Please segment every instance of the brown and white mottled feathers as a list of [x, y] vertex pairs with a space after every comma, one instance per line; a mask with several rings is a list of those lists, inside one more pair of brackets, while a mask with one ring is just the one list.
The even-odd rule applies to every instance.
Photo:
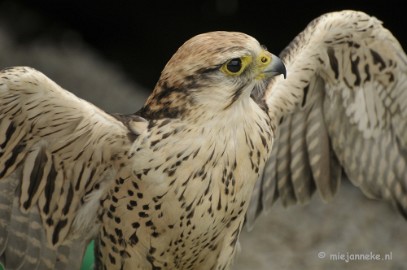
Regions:
[[284, 66], [279, 58], [266, 51], [255, 39], [242, 33], [213, 32], [199, 35], [186, 42], [174, 55], [164, 69], [156, 87], [143, 108], [136, 114], [129, 116], [117, 115], [111, 116], [64, 90], [38, 71], [22, 67], [0, 71], [0, 259], [8, 269], [78, 269], [85, 244], [97, 234], [96, 265], [98, 269], [228, 269], [233, 258], [237, 241], [255, 182], [260, 176], [271, 149], [273, 131], [265, 102], [257, 104], [249, 95], [257, 89], [264, 88], [271, 77], [285, 72]]
[[[0, 259], [8, 269], [78, 269], [85, 244], [97, 234], [97, 268], [105, 269], [228, 269], [231, 264], [239, 234], [246, 216], [249, 226], [260, 211], [279, 198], [287, 205], [299, 202], [307, 202], [317, 188], [324, 200], [329, 200], [337, 190], [342, 171], [369, 196], [389, 200], [405, 213], [407, 208], [406, 184], [407, 110], [407, 57], [395, 38], [374, 18], [360, 12], [345, 11], [324, 15], [312, 22], [282, 54], [288, 70], [288, 79], [273, 79], [265, 90], [271, 76], [285, 72], [280, 60], [268, 52], [253, 38], [241, 33], [215, 32], [199, 35], [186, 42], [175, 54], [166, 66], [153, 92], [142, 109], [133, 116], [109, 115], [62, 89], [42, 74], [30, 68], [13, 68], [0, 72]], [[274, 136], [276, 141], [271, 149]]]
[[102, 204], [106, 210], [102, 217], [103, 227], [98, 240], [98, 264], [111, 269], [229, 269], [235, 252], [237, 240], [244, 221], [244, 217], [253, 188], [269, 155], [273, 132], [270, 127], [270, 119], [263, 103], [261, 107], [250, 98], [251, 91], [264, 86], [269, 78], [285, 71], [280, 60], [268, 52], [253, 38], [242, 33], [226, 32], [212, 32], [196, 36], [184, 43], [166, 65], [156, 86], [145, 105], [137, 114], [150, 120], [147, 131], [139, 136], [132, 147], [139, 162], [133, 166], [133, 177], [120, 181]]
[[116, 177], [119, 167], [127, 162], [126, 149], [130, 148], [132, 141], [128, 138], [135, 135], [119, 121], [90, 104], [65, 91], [41, 73], [31, 68], [19, 67], [0, 71], [0, 258], [7, 269], [78, 269], [87, 243], [98, 232], [97, 215], [100, 198]]
[[324, 200], [329, 200], [337, 191], [343, 171], [353, 184], [359, 187], [368, 197], [384, 199], [393, 202], [405, 217], [407, 210], [407, 58], [399, 43], [380, 21], [361, 12], [348, 11], [326, 14], [314, 20], [281, 54], [288, 71], [287, 80], [276, 79], [268, 87], [265, 98], [270, 109], [270, 114], [281, 120], [271, 154], [263, 176], [256, 186], [248, 214], [248, 223], [251, 224], [260, 211], [271, 206], [279, 197], [284, 205], [307, 202], [316, 189]]

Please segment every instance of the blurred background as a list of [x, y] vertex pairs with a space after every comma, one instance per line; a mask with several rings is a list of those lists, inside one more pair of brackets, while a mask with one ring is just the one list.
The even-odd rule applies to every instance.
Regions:
[[164, 65], [180, 45], [192, 36], [203, 32], [219, 30], [242, 31], [254, 36], [272, 52], [278, 53], [313, 19], [326, 12], [348, 9], [362, 10], [381, 19], [404, 45], [407, 40], [407, 33], [404, 29], [407, 24], [405, 9], [401, 8], [401, 2], [393, 1], [320, 1], [310, 0], [306, 1], [246, 0], [174, 1], [97, 1], [59, 1], [3, 0], [0, 12], [2, 22], [7, 22], [8, 30], [18, 44], [23, 45], [39, 39], [43, 39], [59, 43], [82, 42], [109, 61], [121, 67], [125, 73], [147, 89], [152, 89]]
[[[164, 65], [180, 45], [189, 38], [199, 33], [216, 30], [241, 31], [254, 36], [272, 52], [278, 54], [310, 21], [326, 12], [348, 9], [361, 10], [382, 20], [405, 48], [407, 43], [407, 19], [401, 1], [351, 1], [295, 1], [223, 0], [198, 1], [37, 1], [0, 1], [0, 68], [18, 65], [29, 65], [41, 71], [65, 88], [109, 112], [131, 113], [138, 110], [155, 84]], [[407, 269], [405, 254], [407, 247], [407, 223], [392, 207], [384, 203], [366, 199], [359, 190], [344, 180], [338, 195], [331, 203], [325, 205], [316, 194], [310, 204], [285, 209], [278, 204], [273, 207], [268, 214], [261, 217], [252, 232], [244, 231], [241, 238], [241, 249], [234, 266], [234, 270], [251, 269], [380, 269]], [[389, 255], [387, 260], [347, 261], [330, 259], [330, 255], [348, 254], [378, 254], [382, 257]]]

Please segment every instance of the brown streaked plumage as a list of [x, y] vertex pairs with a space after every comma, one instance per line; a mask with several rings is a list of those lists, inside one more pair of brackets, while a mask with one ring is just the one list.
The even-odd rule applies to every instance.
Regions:
[[[194, 37], [183, 45], [165, 67], [155, 89], [142, 109], [134, 115], [109, 115], [62, 89], [38, 71], [25, 67], [19, 67], [3, 70], [0, 75], [1, 151], [0, 168], [4, 190], [10, 190], [1, 195], [2, 223], [0, 242], [2, 259], [8, 268], [77, 268], [78, 260], [72, 263], [79, 256], [90, 239], [97, 236], [97, 269], [201, 269], [206, 268], [223, 269], [229, 267], [253, 187], [261, 172], [271, 149], [272, 135], [268, 113], [250, 98], [251, 92], [269, 78], [284, 71], [284, 67], [279, 59], [263, 49], [255, 39], [243, 33], [213, 32]], [[34, 221], [34, 228], [22, 221], [30, 219]], [[38, 235], [32, 239], [28, 235]], [[10, 195], [15, 191], [17, 196]]]
[[[261, 210], [278, 197], [288, 204], [297, 201], [305, 203], [317, 187], [327, 200], [335, 193], [341, 165], [352, 180], [372, 195], [389, 199], [402, 209], [406, 208], [403, 178], [399, 178], [405, 171], [403, 113], [406, 57], [398, 43], [377, 20], [359, 12], [346, 11], [325, 15], [313, 22], [282, 54], [289, 70], [287, 80], [270, 78], [286, 71], [279, 59], [265, 50], [255, 39], [242, 33], [226, 32], [211, 32], [194, 37], [181, 46], [165, 67], [155, 88], [142, 109], [134, 115], [109, 115], [62, 89], [40, 72], [24, 67], [11, 68], [0, 72], [0, 216], [0, 258], [9, 269], [77, 269], [85, 246], [91, 238], [96, 238], [96, 269], [230, 269], [240, 232], [246, 216], [249, 226]], [[382, 162], [376, 153], [381, 147], [389, 153], [392, 161], [377, 170], [388, 177], [385, 183], [370, 178], [365, 167]], [[343, 143], [347, 131], [363, 154], [357, 158]], [[362, 111], [355, 105], [366, 101]], [[391, 125], [392, 120], [401, 124], [397, 127]], [[362, 99], [375, 91], [372, 98]]]

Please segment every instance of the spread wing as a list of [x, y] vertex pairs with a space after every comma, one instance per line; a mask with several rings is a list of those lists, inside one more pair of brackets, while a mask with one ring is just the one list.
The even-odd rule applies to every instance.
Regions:
[[284, 205], [307, 202], [317, 189], [324, 200], [329, 200], [336, 193], [343, 173], [369, 197], [388, 200], [394, 204], [406, 216], [407, 208], [407, 58], [399, 43], [380, 21], [361, 12], [349, 11], [342, 11], [321, 16], [309, 24], [282, 53], [282, 58], [286, 65], [288, 73], [286, 81], [281, 78], [271, 82], [265, 93], [265, 98], [277, 126], [280, 122], [273, 146], [271, 155], [261, 180], [257, 183], [247, 217], [249, 225], [253, 222], [256, 216], [279, 198]]
[[96, 234], [99, 200], [108, 186], [118, 176], [119, 168], [127, 164], [126, 150], [131, 144], [128, 128], [118, 120], [61, 88], [41, 73], [31, 68], [19, 67], [0, 71], [0, 259], [7, 269], [74, 269], [79, 268], [86, 244]]

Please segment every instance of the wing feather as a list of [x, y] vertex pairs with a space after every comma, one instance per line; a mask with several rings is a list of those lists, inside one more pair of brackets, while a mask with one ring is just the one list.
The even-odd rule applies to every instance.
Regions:
[[[289, 147], [291, 138], [288, 135], [291, 131], [290, 130], [291, 126], [289, 125], [286, 127], [280, 129], [280, 134], [286, 139], [282, 140], [279, 146], [279, 152], [277, 153], [276, 162], [277, 186], [276, 186], [278, 194], [279, 194], [280, 198], [284, 198], [283, 203], [287, 204], [291, 201], [296, 200], [292, 182], [291, 179], [291, 174], [286, 173], [289, 171], [290, 164], [289, 162], [291, 158], [291, 152]], [[285, 159], [281, 157], [288, 157]], [[283, 136], [286, 134], [287, 136]]]
[[[330, 146], [330, 139], [324, 122], [323, 103], [323, 83], [321, 79], [317, 77], [317, 81], [310, 81], [310, 94], [306, 110], [307, 117], [305, 127], [306, 125], [306, 131], [304, 135], [305, 139], [304, 143], [306, 148], [306, 157], [297, 162], [300, 164], [309, 164], [312, 173], [311, 178], [307, 180], [311, 186], [314, 185], [318, 190], [323, 200], [328, 201], [334, 196], [340, 183], [341, 175], [341, 169], [333, 152]], [[310, 189], [305, 191], [310, 198], [314, 190]], [[301, 183], [303, 177], [302, 175], [298, 175], [297, 181]], [[298, 114], [294, 112], [293, 117]], [[303, 201], [298, 202], [303, 203]]]
[[307, 126], [308, 122], [307, 120], [308, 116], [303, 113], [298, 113], [293, 116], [290, 122], [292, 131], [290, 135], [291, 139], [290, 142], [292, 143], [287, 147], [291, 149], [290, 150], [291, 158], [289, 171], [291, 172], [293, 185], [296, 196], [296, 200], [290, 202], [291, 204], [296, 202], [297, 200], [303, 203], [308, 202], [315, 188], [314, 184], [312, 182], [312, 175], [311, 166], [307, 163], [303, 162], [303, 160], [308, 160], [308, 153], [307, 148], [306, 139], [308, 139], [305, 135], [307, 134], [308, 130]]
[[0, 259], [8, 269], [75, 269], [79, 267], [85, 246], [96, 231], [99, 200], [106, 188], [112, 183], [119, 172], [119, 160], [126, 167], [127, 153], [132, 143], [127, 135], [132, 132], [120, 121], [61, 88], [41, 73], [33, 69], [25, 67], [18, 67], [0, 71]]
[[281, 54], [288, 70], [287, 79], [277, 78], [270, 83], [264, 97], [269, 107], [270, 114], [276, 124], [281, 123], [278, 127], [271, 155], [263, 176], [257, 187], [258, 192], [255, 196], [274, 199], [260, 201], [252, 197], [252, 204], [249, 209], [249, 213], [258, 213], [266, 209], [279, 197], [284, 204], [302, 203], [307, 201], [312, 194], [314, 184], [324, 200], [330, 200], [335, 194], [338, 188], [342, 172], [369, 197], [390, 200], [405, 216], [407, 210], [407, 57], [399, 43], [380, 21], [361, 12], [351, 11], [344, 11], [326, 14], [316, 19], [308, 25]]

